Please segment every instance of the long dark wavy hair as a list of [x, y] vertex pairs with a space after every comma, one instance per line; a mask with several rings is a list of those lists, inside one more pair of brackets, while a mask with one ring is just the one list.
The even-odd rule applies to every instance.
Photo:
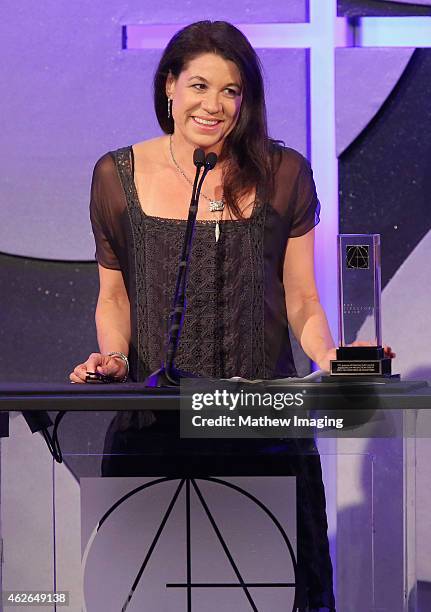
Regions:
[[168, 117], [167, 108], [166, 81], [170, 72], [176, 79], [189, 62], [201, 54], [213, 53], [235, 63], [241, 76], [243, 98], [237, 123], [225, 140], [220, 157], [220, 161], [225, 161], [223, 179], [224, 200], [232, 214], [239, 219], [243, 216], [239, 205], [240, 199], [255, 188], [259, 201], [266, 201], [271, 197], [273, 189], [273, 153], [275, 143], [268, 138], [265, 100], [261, 66], [258, 56], [246, 37], [235, 26], [223, 21], [200, 21], [187, 26], [176, 33], [167, 45], [154, 76], [154, 106], [159, 125], [166, 134], [172, 134], [174, 130], [174, 120]]

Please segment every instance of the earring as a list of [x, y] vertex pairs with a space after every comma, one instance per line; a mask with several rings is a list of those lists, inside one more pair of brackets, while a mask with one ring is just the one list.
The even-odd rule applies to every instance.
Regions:
[[169, 120], [172, 116], [172, 98], [168, 97], [167, 106], [167, 112], [168, 118]]

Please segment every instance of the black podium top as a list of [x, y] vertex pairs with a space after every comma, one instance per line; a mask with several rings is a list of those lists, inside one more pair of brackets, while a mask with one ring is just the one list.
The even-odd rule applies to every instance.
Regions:
[[[142, 383], [106, 384], [35, 383], [10, 383], [0, 383], [0, 411], [113, 411], [150, 409], [155, 410], [174, 410], [180, 407], [180, 388], [146, 388]], [[358, 381], [310, 382], [300, 379], [293, 381], [289, 379], [263, 381], [259, 388], [271, 392], [305, 392], [309, 401], [317, 401], [319, 409], [331, 408], [332, 410], [373, 406], [385, 409], [422, 409], [431, 408], [431, 388], [426, 381], [404, 381], [381, 383]], [[230, 385], [243, 385], [243, 382], [233, 381]], [[253, 384], [249, 387], [257, 391], [257, 385]], [[187, 407], [187, 402], [183, 402], [182, 407]], [[226, 384], [226, 380], [219, 383]]]

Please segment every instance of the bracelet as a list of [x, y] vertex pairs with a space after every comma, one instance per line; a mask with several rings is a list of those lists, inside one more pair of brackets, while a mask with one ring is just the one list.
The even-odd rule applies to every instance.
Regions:
[[127, 381], [129, 373], [129, 362], [128, 357], [123, 353], [118, 351], [108, 352], [108, 356], [113, 356], [118, 357], [125, 363], [126, 367], [126, 372], [124, 377], [120, 380], [118, 380], [118, 382], [123, 383]]

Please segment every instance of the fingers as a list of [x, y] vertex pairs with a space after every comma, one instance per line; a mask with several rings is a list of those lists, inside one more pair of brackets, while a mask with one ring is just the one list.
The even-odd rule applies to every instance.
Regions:
[[112, 377], [113, 378], [123, 378], [126, 372], [126, 368], [124, 363], [122, 359], [115, 356], [106, 356], [103, 361], [103, 363], [98, 366], [96, 371], [103, 375]]
[[73, 371], [69, 376], [70, 383], [86, 383], [87, 372], [96, 372], [105, 376], [121, 380], [125, 377], [127, 368], [124, 362], [121, 358], [115, 356], [103, 355], [99, 353], [92, 353], [87, 360], [87, 361], [76, 366]]
[[87, 360], [87, 361], [76, 366], [73, 371], [69, 376], [70, 382], [75, 383], [86, 383], [87, 372], [95, 372], [99, 364], [103, 362], [103, 356], [99, 353], [92, 353]]
[[107, 358], [101, 354], [99, 353], [92, 353], [88, 358], [86, 362], [83, 364], [86, 368], [87, 373], [88, 372], [96, 372], [98, 367], [99, 366], [104, 363], [104, 362]]
[[86, 382], [86, 378], [87, 372], [86, 364], [78, 364], [80, 365], [76, 366], [72, 373], [70, 374], [69, 378], [71, 382], [76, 383], [84, 383]]
[[388, 346], [389, 345], [385, 345], [383, 346], [385, 357], [394, 358], [396, 357], [396, 353], [394, 351], [393, 353], [392, 347]]
[[87, 382], [87, 372], [96, 372], [115, 379], [122, 380], [126, 375], [127, 367], [123, 359], [114, 355], [103, 355], [100, 353], [91, 353], [86, 362], [78, 364], [69, 377], [70, 382], [75, 383], [83, 383]]
[[[396, 357], [396, 353], [392, 351], [392, 347], [391, 347], [387, 345], [383, 345], [384, 355], [386, 357], [391, 358], [391, 359]], [[374, 345], [370, 342], [362, 341], [354, 341], [350, 346], [360, 347], [363, 346], [372, 346]]]

